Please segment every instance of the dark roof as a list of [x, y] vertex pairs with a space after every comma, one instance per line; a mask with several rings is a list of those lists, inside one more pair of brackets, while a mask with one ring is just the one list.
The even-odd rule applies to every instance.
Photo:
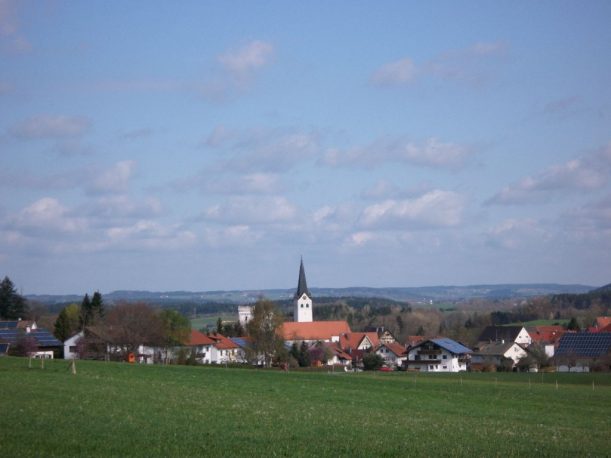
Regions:
[[422, 346], [430, 342], [434, 343], [435, 345], [444, 349], [454, 354], [472, 353], [472, 350], [457, 342], [451, 339], [447, 338], [437, 338], [435, 339], [425, 340], [412, 347], [411, 347], [410, 351], [414, 349]]
[[308, 297], [312, 297], [308, 289], [306, 279], [304, 267], [303, 263], [303, 259], [301, 259], [297, 290], [294, 297], [296, 299], [300, 297], [305, 293]]
[[445, 349], [455, 354], [471, 353], [472, 350], [457, 342], [451, 339], [447, 338], [439, 338], [435, 339], [432, 339], [432, 342]]
[[484, 345], [481, 346], [475, 353], [479, 355], [498, 356], [502, 356], [516, 343], [512, 342], [498, 343], [496, 342]]
[[478, 340], [479, 342], [488, 341], [492, 342], [503, 341], [509, 341], [514, 342], [520, 332], [523, 328], [523, 326], [487, 326], [483, 331], [480, 336]]
[[563, 335], [559, 342], [559, 346], [555, 352], [556, 357], [570, 356], [593, 357], [598, 357], [606, 355], [611, 349], [611, 332], [605, 332], [593, 333], [581, 332], [579, 333], [567, 333]]
[[53, 336], [50, 332], [40, 328], [33, 330], [29, 333], [25, 333], [21, 330], [17, 329], [0, 329], [0, 340], [10, 343], [16, 343], [20, 335], [26, 335], [34, 338], [36, 340], [38, 347], [61, 347], [62, 343]]
[[18, 321], [16, 320], [14, 321], [0, 321], [0, 329], [16, 329], [18, 325]]

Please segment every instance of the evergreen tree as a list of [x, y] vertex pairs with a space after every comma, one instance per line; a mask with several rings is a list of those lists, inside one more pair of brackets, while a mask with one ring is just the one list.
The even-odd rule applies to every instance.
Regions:
[[222, 334], [223, 332], [223, 324], [222, 319], [220, 316], [217, 320], [216, 328], [216, 332], [219, 334]]
[[80, 310], [78, 304], [70, 304], [62, 309], [54, 325], [54, 335], [62, 342], [73, 336], [80, 329]]
[[100, 292], [96, 291], [93, 295], [91, 300], [92, 320], [94, 322], [99, 321], [104, 315], [104, 307], [103, 300], [102, 296]]
[[80, 326], [83, 331], [85, 327], [90, 325], [92, 321], [92, 317], [93, 313], [91, 303], [88, 294], [85, 295], [81, 304], [80, 313]]
[[309, 367], [311, 364], [309, 349], [309, 348], [306, 342], [304, 341], [301, 345], [299, 351], [298, 358], [298, 362], [300, 367]]
[[24, 318], [28, 311], [26, 300], [22, 296], [18, 294], [12, 282], [7, 275], [0, 284], [0, 318], [4, 319], [13, 320]]

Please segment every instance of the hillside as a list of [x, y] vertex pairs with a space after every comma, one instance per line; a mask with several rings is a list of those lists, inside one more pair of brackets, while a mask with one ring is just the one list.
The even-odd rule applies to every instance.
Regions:
[[[537, 284], [499, 284], [495, 285], [445, 286], [376, 288], [368, 287], [330, 288], [309, 288], [314, 297], [371, 297], [384, 298], [402, 302], [424, 303], [431, 301], [442, 301], [465, 300], [476, 298], [500, 299], [507, 298], [525, 298], [544, 295], [559, 294], [577, 294], [591, 291], [594, 287], [581, 285]], [[234, 304], [253, 303], [262, 296], [273, 300], [290, 300], [294, 293], [294, 288], [287, 289], [238, 290], [230, 291], [203, 291], [199, 292], [179, 291], [158, 292], [146, 291], [116, 291], [104, 294], [104, 300], [110, 303], [122, 300], [139, 301], [160, 304], [192, 303], [197, 304], [207, 303]], [[26, 295], [27, 299], [50, 305], [82, 301], [82, 295]]]

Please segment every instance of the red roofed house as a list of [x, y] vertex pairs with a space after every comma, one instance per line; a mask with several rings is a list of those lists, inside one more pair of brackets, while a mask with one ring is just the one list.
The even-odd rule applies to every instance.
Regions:
[[393, 366], [400, 367], [404, 364], [403, 363], [407, 358], [407, 352], [405, 347], [397, 342], [390, 343], [383, 343], [374, 351], [384, 359], [386, 366], [391, 367]]
[[191, 334], [187, 346], [191, 347], [196, 349], [196, 356], [197, 360], [205, 364], [223, 364], [227, 362], [244, 362], [244, 352], [237, 344], [227, 337], [217, 333], [207, 335], [195, 330], [191, 330]]
[[547, 326], [534, 326], [526, 328], [532, 340], [532, 344], [538, 344], [544, 347], [546, 355], [549, 357], [553, 357], [556, 348], [560, 339], [567, 331], [564, 327], [556, 325], [551, 325]]
[[350, 333], [350, 327], [346, 321], [313, 321], [309, 322], [284, 322], [279, 331], [283, 338], [287, 343], [300, 342], [304, 341], [308, 343], [323, 342], [339, 342], [342, 334]]
[[365, 351], [380, 346], [380, 341], [377, 332], [349, 332], [341, 335], [339, 340], [340, 346], [344, 351], [352, 352], [356, 350], [361, 351]]
[[588, 332], [595, 332], [593, 333], [602, 332], [611, 332], [611, 317], [597, 317], [594, 326], [588, 328]]

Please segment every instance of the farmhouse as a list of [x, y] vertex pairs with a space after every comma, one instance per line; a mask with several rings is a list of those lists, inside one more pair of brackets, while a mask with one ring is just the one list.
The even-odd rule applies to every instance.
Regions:
[[453, 372], [466, 371], [469, 357], [472, 352], [470, 349], [451, 339], [447, 338], [437, 338], [423, 341], [410, 349], [404, 364], [405, 368], [425, 372]]
[[487, 326], [480, 335], [477, 342], [485, 343], [500, 342], [500, 343], [509, 342], [514, 342], [521, 345], [527, 346], [532, 343], [532, 338], [524, 326]]
[[537, 344], [543, 347], [547, 356], [549, 357], [553, 357], [560, 339], [567, 331], [564, 327], [556, 325], [545, 325], [543, 326], [537, 326], [527, 327], [527, 330], [532, 339], [532, 344]]
[[390, 343], [382, 343], [377, 347], [375, 351], [378, 355], [382, 357], [386, 366], [391, 367], [401, 367], [407, 358], [407, 352], [404, 346], [395, 341]]
[[513, 368], [523, 357], [527, 356], [526, 350], [514, 342], [499, 343], [495, 342], [482, 346], [471, 355], [471, 369], [480, 370], [490, 365], [497, 367], [507, 365], [508, 368]]

